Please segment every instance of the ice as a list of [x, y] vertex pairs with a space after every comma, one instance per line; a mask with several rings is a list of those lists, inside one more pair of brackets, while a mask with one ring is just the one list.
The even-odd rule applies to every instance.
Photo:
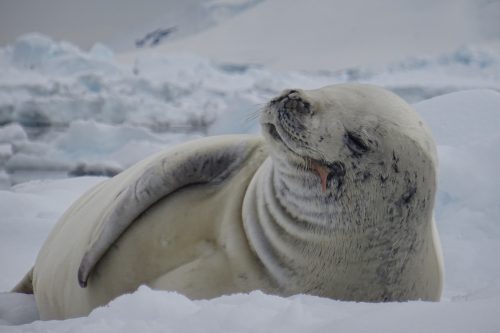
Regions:
[[66, 42], [55, 42], [50, 38], [44, 35], [36, 33], [32, 33], [23, 36], [17, 39], [11, 47], [8, 47], [4, 54], [17, 69], [60, 75], [73, 74], [92, 70], [98, 67], [100, 71], [107, 73], [109, 75], [117, 73], [118, 69], [110, 62], [113, 52], [102, 44], [95, 46], [90, 53], [83, 52], [73, 45]]
[[24, 141], [28, 139], [27, 135], [23, 128], [23, 127], [16, 123], [11, 124], [0, 127], [0, 143], [10, 143], [15, 142]]
[[13, 154], [12, 149], [12, 145], [10, 144], [0, 144], [0, 165], [4, 165], [6, 160], [8, 160], [12, 155]]
[[0, 173], [0, 190], [5, 189], [7, 189], [11, 187], [11, 181], [10, 177], [5, 171], [1, 170]]

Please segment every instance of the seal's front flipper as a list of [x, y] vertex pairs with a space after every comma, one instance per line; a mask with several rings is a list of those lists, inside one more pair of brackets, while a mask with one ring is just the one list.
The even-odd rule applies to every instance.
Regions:
[[177, 190], [189, 185], [213, 183], [221, 182], [239, 168], [256, 148], [262, 148], [262, 140], [249, 136], [226, 136], [196, 141], [179, 146], [173, 150], [162, 153], [139, 163], [108, 181], [95, 191], [96, 200], [103, 200], [110, 203], [98, 214], [99, 221], [90, 238], [79, 267], [78, 274], [78, 281], [81, 287], [86, 287], [90, 274], [95, 266], [109, 248], [134, 221], [138, 216], [159, 200]]

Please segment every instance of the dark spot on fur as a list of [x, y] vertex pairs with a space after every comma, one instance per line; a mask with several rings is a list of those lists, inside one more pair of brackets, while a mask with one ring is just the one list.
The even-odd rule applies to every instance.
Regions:
[[399, 167], [398, 165], [399, 161], [399, 157], [397, 157], [396, 153], [393, 151], [392, 165], [391, 166], [395, 173], [399, 173]]
[[358, 181], [364, 182], [368, 180], [371, 176], [371, 175], [370, 171], [366, 170], [364, 171], [360, 171], [355, 174], [356, 177], [355, 180]]
[[209, 165], [209, 160], [205, 160], [202, 165], [201, 170], [206, 170], [206, 169]]
[[[327, 183], [334, 182], [336, 183], [336, 190], [340, 190], [344, 183], [344, 180], [346, 172], [345, 165], [343, 162], [339, 161], [335, 161], [334, 163], [328, 164], [327, 165], [330, 170], [330, 171], [327, 177]], [[337, 192], [336, 198], [338, 198], [341, 192]], [[332, 195], [332, 193], [329, 194]]]
[[402, 196], [400, 199], [401, 203], [405, 204], [409, 204], [411, 200], [414, 196], [416, 194], [417, 188], [415, 187], [410, 187]]
[[403, 196], [401, 199], [403, 199], [403, 202], [406, 204], [410, 203], [411, 200], [415, 194], [416, 192], [417, 194], [417, 188], [415, 187], [411, 187]]
[[328, 165], [329, 170], [330, 168], [330, 173], [332, 173], [336, 176], [344, 176], [346, 172], [345, 169], [345, 164], [342, 162], [340, 161], [336, 161]]
[[365, 171], [362, 176], [362, 181], [366, 181], [371, 177], [371, 173], [369, 171]]
[[290, 114], [290, 109], [280, 108], [278, 111], [278, 120], [279, 122], [285, 130], [293, 136], [298, 136], [298, 133], [302, 132], [306, 130], [306, 127], [294, 117]]

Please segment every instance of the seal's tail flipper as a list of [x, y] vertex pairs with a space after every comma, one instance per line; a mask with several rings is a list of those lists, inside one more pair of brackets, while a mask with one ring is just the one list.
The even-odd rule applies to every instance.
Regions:
[[33, 268], [30, 269], [30, 270], [23, 278], [12, 290], [12, 292], [19, 293], [29, 294], [33, 294], [33, 287], [32, 282], [33, 272]]

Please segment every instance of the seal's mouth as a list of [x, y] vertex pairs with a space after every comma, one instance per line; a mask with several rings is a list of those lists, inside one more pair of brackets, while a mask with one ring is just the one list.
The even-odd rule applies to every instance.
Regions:
[[278, 142], [284, 146], [292, 153], [296, 156], [303, 160], [305, 168], [313, 172], [320, 177], [322, 192], [326, 193], [327, 189], [327, 183], [330, 172], [331, 172], [326, 162], [320, 161], [307, 156], [303, 156], [294, 151], [287, 143], [280, 134], [277, 129], [275, 124], [270, 123], [266, 123], [262, 125], [266, 131], [272, 138], [274, 140]]
[[278, 130], [276, 125], [272, 123], [264, 123], [262, 125], [267, 133], [271, 136], [273, 140], [284, 146], [292, 153], [296, 156], [301, 158], [304, 159], [308, 159], [308, 157], [303, 156], [295, 151], [290, 145], [287, 141], [289, 141], [281, 134], [280, 134]]
[[284, 143], [284, 142], [282, 138], [278, 132], [275, 125], [270, 123], [267, 123], [263, 125], [268, 133], [270, 134], [273, 139], [281, 142]]

